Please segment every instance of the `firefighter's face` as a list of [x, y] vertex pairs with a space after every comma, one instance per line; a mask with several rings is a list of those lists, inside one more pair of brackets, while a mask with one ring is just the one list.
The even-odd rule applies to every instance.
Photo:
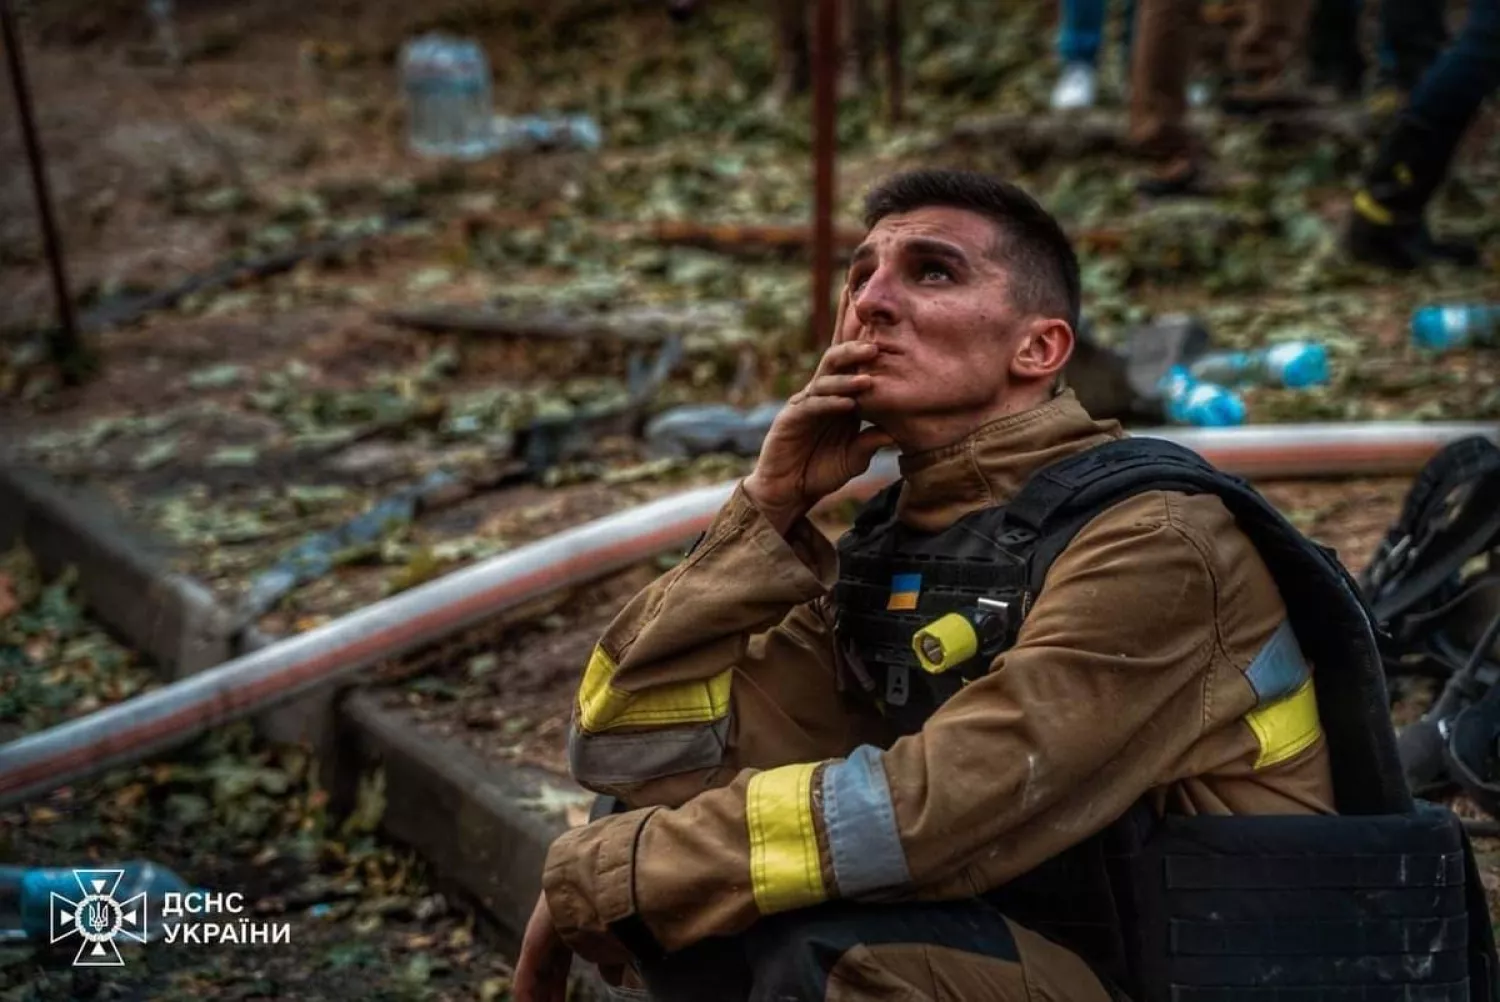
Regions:
[[846, 287], [848, 301], [835, 336], [839, 340], [870, 340], [882, 348], [879, 356], [862, 370], [874, 377], [872, 388], [858, 396], [861, 415], [893, 434], [904, 447], [925, 436], [905, 433], [917, 426], [938, 423], [958, 432], [1010, 412], [1026, 409], [1046, 400], [1055, 376], [1072, 350], [1072, 333], [1065, 321], [1023, 313], [1013, 305], [1011, 266], [994, 249], [1004, 236], [988, 218], [961, 209], [934, 206], [887, 217], [875, 225], [852, 257]]

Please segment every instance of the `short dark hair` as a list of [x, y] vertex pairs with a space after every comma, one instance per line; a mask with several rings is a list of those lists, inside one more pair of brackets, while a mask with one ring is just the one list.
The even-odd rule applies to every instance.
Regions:
[[870, 191], [865, 200], [864, 224], [868, 230], [885, 217], [935, 206], [956, 208], [976, 213], [994, 222], [1001, 234], [992, 251], [992, 256], [1014, 267], [1013, 301], [1018, 309], [1063, 318], [1076, 330], [1079, 325], [1081, 286], [1077, 257], [1062, 227], [1035, 199], [1019, 187], [990, 175], [969, 171], [926, 169], [896, 174]]

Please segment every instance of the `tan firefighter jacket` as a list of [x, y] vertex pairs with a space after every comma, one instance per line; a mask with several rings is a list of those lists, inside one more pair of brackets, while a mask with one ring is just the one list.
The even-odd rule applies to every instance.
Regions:
[[[689, 556], [632, 600], [601, 638], [585, 671], [571, 720], [570, 757], [580, 783], [642, 807], [571, 830], [554, 842], [544, 872], [544, 889], [559, 932], [586, 959], [619, 956], [609, 924], [635, 916], [666, 950], [744, 930], [763, 915], [835, 899], [951, 899], [991, 890], [1107, 826], [1143, 796], [1163, 812], [1281, 814], [1332, 811], [1332, 783], [1310, 675], [1267, 568], [1217, 497], [1148, 492], [1118, 504], [1087, 525], [1055, 561], [1013, 647], [930, 718], [920, 733], [894, 740], [876, 709], [842, 684], [827, 601], [838, 563], [832, 545], [804, 519], [783, 539], [738, 489]], [[957, 444], [900, 459], [904, 485], [897, 516], [912, 527], [935, 532], [975, 509], [1006, 503], [1034, 470], [1122, 434], [1115, 422], [1094, 422], [1068, 391], [1039, 407], [993, 421]]]

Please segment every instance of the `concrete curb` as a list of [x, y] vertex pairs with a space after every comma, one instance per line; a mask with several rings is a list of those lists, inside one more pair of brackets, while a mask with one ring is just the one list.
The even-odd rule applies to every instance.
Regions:
[[[346, 797], [362, 773], [378, 767], [386, 779], [383, 832], [424, 856], [439, 879], [471, 897], [513, 942], [518, 942], [539, 892], [542, 868], [550, 842], [568, 826], [557, 803], [583, 793], [578, 787], [538, 770], [489, 762], [456, 741], [425, 735], [386, 708], [368, 691], [343, 692], [336, 682], [256, 718], [256, 727], [271, 740], [310, 743], [322, 764], [324, 782], [338, 800]], [[0, 464], [0, 547], [23, 542], [49, 575], [76, 566], [81, 592], [91, 612], [125, 641], [153, 658], [175, 680], [276, 640], [254, 628], [234, 637], [230, 617], [203, 584], [170, 568], [169, 552], [95, 494], [62, 486], [36, 470]]]
[[229, 620], [206, 587], [169, 567], [170, 549], [153, 542], [96, 494], [63, 486], [38, 470], [8, 465], [0, 466], [0, 547], [23, 541], [49, 576], [71, 566], [78, 568], [80, 594], [108, 625], [136, 649], [151, 656], [174, 680], [224, 661], [232, 655]]
[[396, 714], [381, 707], [377, 696], [367, 690], [348, 693], [341, 705], [340, 726], [348, 728], [350, 742], [341, 746], [356, 751], [362, 771], [376, 765], [384, 770], [386, 807], [382, 826], [393, 837], [416, 850], [432, 865], [441, 879], [461, 886], [508, 931], [518, 935], [523, 931], [541, 889], [541, 877], [548, 847], [568, 826], [559, 812], [528, 809], [526, 802], [543, 802], [547, 786], [558, 787], [557, 780], [540, 770], [495, 765], [455, 740], [421, 734]]

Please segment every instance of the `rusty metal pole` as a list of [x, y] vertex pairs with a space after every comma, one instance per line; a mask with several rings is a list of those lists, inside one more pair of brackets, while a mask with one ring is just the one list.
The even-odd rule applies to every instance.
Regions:
[[809, 341], [814, 348], [821, 348], [831, 341], [833, 324], [831, 295], [834, 249], [833, 217], [837, 134], [837, 79], [840, 66], [838, 32], [839, 0], [818, 0], [813, 50], [813, 79], [814, 87], [813, 120], [814, 172], [812, 295], [811, 323]]
[[9, 0], [0, 0], [0, 22], [7, 53], [7, 60], [37, 206], [37, 212], [49, 265], [57, 308], [58, 330], [49, 336], [52, 358], [57, 364], [66, 382], [73, 383], [81, 379], [87, 356], [78, 330], [66, 274], [61, 243], [54, 218], [41, 147], [36, 129], [19, 30]]
[[902, 54], [903, 43], [902, 8], [901, 0], [886, 0], [884, 24], [887, 85], [887, 120], [892, 124], [900, 123], [904, 116], [904, 78]]

